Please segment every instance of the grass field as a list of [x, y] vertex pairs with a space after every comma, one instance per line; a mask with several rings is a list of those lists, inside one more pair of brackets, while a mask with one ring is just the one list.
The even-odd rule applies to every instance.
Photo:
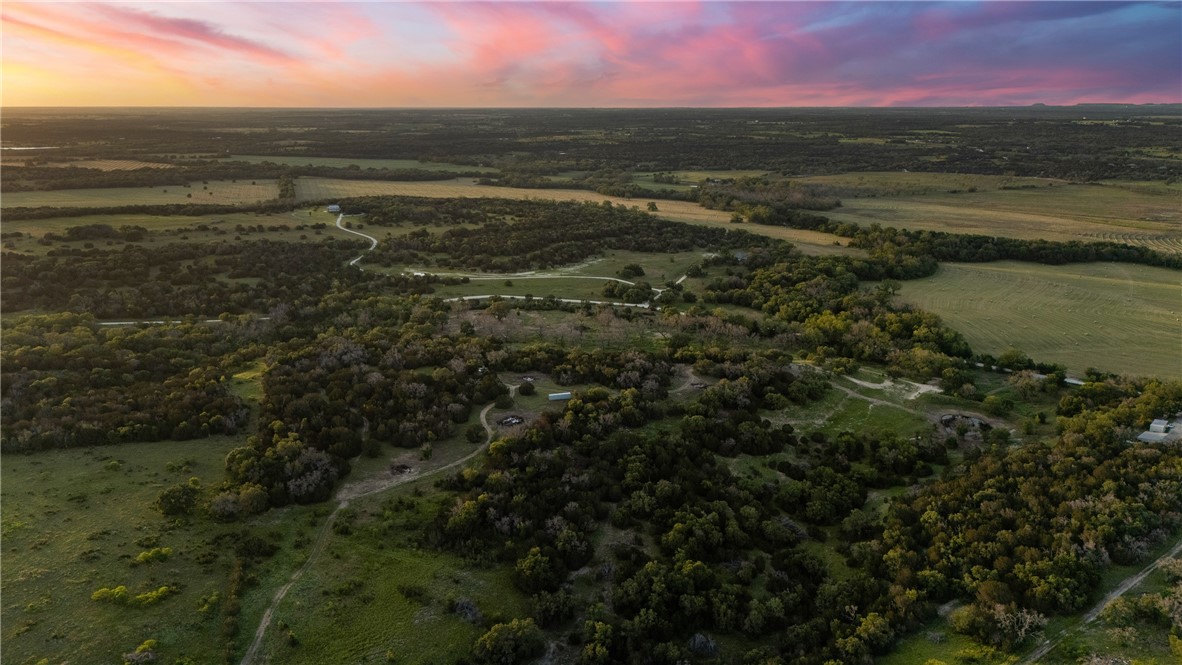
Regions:
[[183, 186], [82, 189], [5, 193], [0, 208], [49, 206], [62, 207], [103, 207], [137, 205], [182, 204], [234, 204], [251, 203], [273, 199], [278, 195], [278, 188], [274, 180], [259, 180], [252, 182], [211, 181], [207, 184], [198, 182]]
[[1182, 186], [1139, 186], [1135, 183], [1123, 183], [1118, 185], [1074, 184], [1029, 189], [995, 190], [946, 194], [865, 198], [844, 198], [842, 207], [826, 213], [832, 220], [867, 225], [873, 223], [901, 228], [1021, 238], [1087, 242], [1108, 241], [1144, 246], [1163, 252], [1182, 253]]
[[1050, 266], [1009, 261], [984, 264], [942, 264], [935, 276], [903, 283], [898, 298], [937, 314], [965, 336], [975, 351], [996, 354], [1012, 346], [1020, 349], [1036, 360], [1064, 364], [1076, 375], [1091, 366], [1107, 371], [1177, 379], [1182, 377], [1182, 272], [1143, 266], [1103, 263]]
[[[450, 198], [494, 198], [600, 202], [607, 200], [630, 206], [645, 207], [649, 201], [643, 199], [627, 199], [602, 195], [591, 191], [556, 189], [537, 189], [479, 186], [471, 178], [462, 178], [441, 182], [404, 182], [360, 181], [320, 178], [299, 178], [296, 182], [297, 198], [301, 200], [326, 200], [359, 196], [393, 195]], [[657, 216], [665, 219], [699, 225], [741, 230], [794, 242], [804, 253], [815, 254], [848, 253], [861, 255], [861, 251], [834, 244], [844, 242], [833, 235], [810, 231], [750, 224], [731, 225], [729, 212], [705, 209], [691, 201], [656, 201], [658, 208]]]
[[[164, 663], [189, 655], [198, 663], [217, 663], [220, 638], [220, 606], [201, 613], [202, 599], [225, 590], [232, 548], [211, 544], [214, 536], [236, 533], [242, 526], [165, 520], [151, 505], [163, 488], [197, 477], [204, 487], [221, 482], [226, 451], [243, 443], [239, 437], [218, 437], [194, 441], [127, 444], [99, 448], [49, 451], [30, 456], [3, 457], [2, 514], [4, 559], [2, 624], [5, 663], [32, 663], [47, 657], [49, 662], [113, 663], [148, 638], [159, 640], [158, 654]], [[179, 592], [149, 607], [121, 607], [90, 600], [98, 588], [126, 585], [132, 595], [165, 585], [176, 586]], [[154, 547], [171, 547], [175, 554], [165, 561], [134, 566], [135, 556]]]
[[281, 165], [296, 166], [316, 166], [339, 167], [357, 166], [363, 169], [412, 169], [451, 172], [467, 172], [478, 171], [493, 172], [497, 169], [440, 162], [427, 162], [409, 159], [375, 159], [322, 157], [295, 155], [281, 156], [235, 155], [221, 161], [234, 161], [255, 163], [270, 162]]

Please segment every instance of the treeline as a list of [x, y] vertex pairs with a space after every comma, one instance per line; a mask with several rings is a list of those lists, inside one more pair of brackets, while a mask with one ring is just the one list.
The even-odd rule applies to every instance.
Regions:
[[660, 189], [644, 187], [633, 182], [633, 173], [627, 170], [615, 169], [600, 169], [587, 175], [566, 180], [556, 181], [538, 173], [508, 169], [494, 177], [486, 175], [477, 180], [478, 184], [488, 186], [545, 189], [575, 189], [591, 191], [607, 196], [643, 199], [696, 201], [696, 190], [680, 190], [665, 188]]
[[862, 248], [875, 252], [890, 247], [908, 255], [929, 256], [939, 261], [974, 262], [987, 262], [1001, 260], [1018, 260], [1054, 265], [1099, 261], [1119, 262], [1182, 269], [1182, 255], [1164, 253], [1145, 247], [1109, 242], [1051, 241], [1039, 239], [1032, 240], [926, 231], [912, 231], [889, 228], [872, 227], [860, 229], [851, 237], [850, 246]]
[[170, 163], [162, 163], [157, 167], [146, 167], [122, 170], [107, 170], [74, 166], [6, 166], [0, 182], [0, 192], [45, 191], [72, 189], [173, 186], [183, 186], [196, 182], [296, 178], [302, 176], [357, 180], [401, 181], [430, 181], [449, 180], [459, 177], [480, 177], [488, 174], [480, 170], [458, 172], [423, 169], [402, 169], [319, 166], [311, 165], [282, 165], [265, 161], [260, 163], [225, 160], [195, 161], [187, 160]]
[[787, 180], [770, 180], [765, 177], [747, 177], [736, 179], [709, 181], [699, 187], [695, 198], [704, 208], [733, 211], [745, 208], [765, 208], [772, 205], [793, 210], [830, 210], [840, 206], [841, 202], [831, 187], [822, 184], [804, 183]]
[[270, 213], [288, 212], [302, 206], [310, 206], [315, 202], [304, 202], [297, 205], [289, 200], [277, 200], [250, 204], [223, 205], [211, 204], [144, 204], [102, 207], [93, 206], [65, 207], [49, 206], [23, 207], [8, 207], [3, 209], [3, 216], [10, 221], [100, 215], [125, 215], [198, 216], [251, 212], [263, 214]]
[[515, 221], [491, 220], [476, 228], [453, 228], [436, 234], [423, 229], [380, 242], [373, 259], [384, 265], [411, 260], [428, 260], [442, 267], [477, 269], [492, 272], [510, 272], [575, 263], [608, 249], [669, 253], [705, 249], [720, 250], [768, 245], [773, 241], [754, 234], [687, 225], [658, 219], [645, 212], [611, 204], [561, 202], [539, 205], [514, 206]]
[[917, 231], [881, 226], [877, 223], [864, 227], [848, 222], [835, 222], [822, 215], [804, 212], [791, 205], [773, 204], [769, 205], [743, 206], [738, 208], [745, 220], [753, 223], [821, 231], [850, 239], [849, 246], [868, 250], [872, 256], [895, 255], [925, 260], [965, 262], [987, 262], [1003, 260], [1019, 260], [1053, 265], [1099, 261], [1121, 262], [1182, 269], [1182, 256], [1160, 252], [1146, 247], [1109, 242], [1052, 241], [1040, 239], [1023, 239], [921, 230]]

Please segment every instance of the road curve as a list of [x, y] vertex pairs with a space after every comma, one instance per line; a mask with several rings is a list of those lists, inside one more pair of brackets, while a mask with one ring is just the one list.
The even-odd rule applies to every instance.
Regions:
[[[346, 214], [341, 213], [336, 220], [336, 225], [339, 229], [348, 233], [363, 237], [369, 240], [371, 244], [367, 252], [373, 251], [378, 246], [378, 241], [375, 237], [347, 228], [342, 225], [342, 221]], [[351, 260], [348, 265], [352, 266], [357, 264], [364, 256], [364, 253]]]

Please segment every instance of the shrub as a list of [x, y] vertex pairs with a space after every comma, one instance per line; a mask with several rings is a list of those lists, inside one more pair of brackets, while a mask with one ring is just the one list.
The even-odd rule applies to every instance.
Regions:
[[135, 564], [141, 564], [150, 563], [167, 560], [173, 553], [172, 548], [166, 547], [157, 547], [146, 551], [141, 552], [135, 559]]
[[513, 665], [541, 655], [544, 650], [543, 635], [532, 619], [515, 619], [507, 623], [499, 623], [494, 625], [476, 641], [473, 647], [473, 655], [477, 662], [492, 665]]
[[139, 606], [148, 606], [156, 603], [178, 591], [174, 588], [169, 586], [162, 586], [155, 590], [136, 595], [131, 604]]
[[92, 593], [92, 600], [100, 602], [106, 602], [114, 604], [127, 604], [129, 598], [126, 586], [120, 585], [114, 588], [101, 588]]

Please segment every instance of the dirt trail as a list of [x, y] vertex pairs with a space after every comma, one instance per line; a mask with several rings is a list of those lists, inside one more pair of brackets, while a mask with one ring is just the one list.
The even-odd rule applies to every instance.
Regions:
[[[367, 252], [373, 251], [378, 246], [378, 241], [375, 237], [347, 228], [342, 225], [342, 221], [346, 214], [341, 213], [336, 220], [336, 226], [341, 230], [351, 234], [357, 235], [370, 240], [371, 244]], [[364, 253], [351, 260], [348, 265], [353, 266], [357, 264], [364, 256]]]
[[1182, 540], [1179, 540], [1171, 550], [1167, 552], [1137, 573], [1127, 578], [1098, 602], [1085, 614], [1082, 622], [1062, 631], [1054, 638], [1044, 639], [1040, 646], [1023, 659], [1018, 665], [1025, 665], [1036, 663], [1065, 639], [1072, 633], [1096, 620], [1106, 606], [1139, 584], [1163, 562], [1167, 559], [1175, 557], [1182, 553]]
[[[385, 482], [374, 485], [364, 481], [344, 486], [338, 491], [336, 497], [340, 501], [328, 517], [318, 533], [305, 561], [291, 576], [287, 582], [277, 590], [261, 619], [252, 641], [239, 665], [248, 665], [253, 662], [262, 646], [266, 634], [278, 606], [291, 588], [313, 564], [325, 547], [333, 524], [340, 511], [348, 506], [350, 501], [382, 492], [412, 481], [436, 475], [461, 465], [471, 460], [484, 451], [492, 440], [494, 431], [486, 416], [494, 405], [490, 403], [482, 409], [479, 416], [480, 421], [486, 432], [486, 441], [474, 451], [459, 459], [442, 466], [420, 473], [410, 473], [387, 478]], [[510, 396], [515, 395], [518, 385], [509, 386]]]

